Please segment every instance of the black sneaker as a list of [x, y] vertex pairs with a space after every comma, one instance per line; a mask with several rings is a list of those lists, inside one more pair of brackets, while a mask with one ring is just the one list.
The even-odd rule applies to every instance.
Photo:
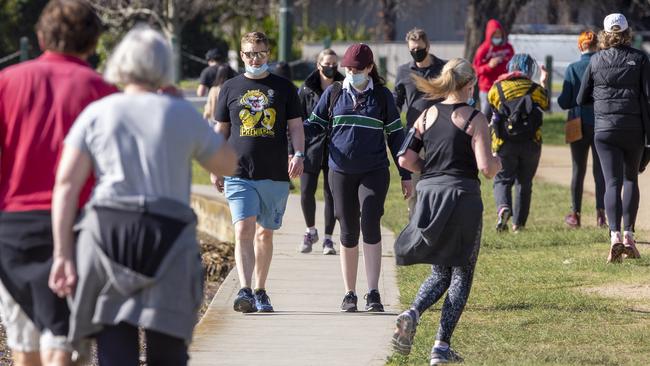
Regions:
[[496, 226], [496, 231], [499, 232], [507, 232], [508, 230], [508, 221], [511, 216], [511, 212], [509, 207], [503, 207], [499, 208], [498, 214], [498, 218]]
[[257, 310], [255, 303], [255, 299], [252, 290], [249, 288], [241, 288], [238, 293], [234, 301], [233, 308], [236, 312], [249, 313], [256, 312]]
[[358, 298], [357, 297], [353, 291], [349, 291], [349, 292], [345, 294], [343, 301], [341, 305], [341, 311], [344, 312], [356, 312], [357, 310], [357, 302]]
[[384, 308], [381, 302], [380, 293], [376, 290], [371, 290], [371, 291], [363, 297], [366, 299], [366, 306], [365, 308], [367, 312], [384, 312]]
[[257, 289], [254, 294], [255, 302], [255, 306], [258, 312], [274, 312], [273, 306], [271, 305], [269, 297], [264, 289]]

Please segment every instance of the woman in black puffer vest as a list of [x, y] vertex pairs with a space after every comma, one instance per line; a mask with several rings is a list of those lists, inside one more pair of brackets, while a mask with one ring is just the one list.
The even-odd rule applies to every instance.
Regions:
[[[640, 258], [634, 239], [634, 229], [640, 196], [638, 182], [639, 167], [644, 147], [650, 133], [649, 121], [644, 121], [643, 114], [647, 111], [650, 92], [650, 62], [646, 54], [631, 47], [631, 31], [624, 16], [620, 14], [610, 14], [604, 20], [604, 30], [599, 35], [599, 51], [592, 57], [583, 77], [583, 81], [576, 102], [581, 105], [593, 103], [595, 119], [595, 143], [602, 167], [606, 185], [605, 208], [611, 234], [611, 244], [608, 263], [621, 261], [624, 255], [628, 258]], [[623, 219], [624, 232], [621, 236], [621, 218]], [[625, 191], [621, 199], [621, 190]]]
[[[305, 168], [301, 178], [301, 206], [307, 228], [299, 251], [305, 254], [311, 252], [313, 244], [318, 241], [318, 233], [315, 227], [315, 219], [316, 203], [315, 196], [320, 171], [323, 170], [324, 181], [325, 225], [325, 237], [323, 243], [323, 254], [336, 254], [331, 238], [335, 225], [334, 208], [332, 195], [328, 182], [327, 151], [328, 135], [320, 135], [313, 141], [306, 141], [306, 147], [304, 164]], [[345, 78], [338, 70], [338, 59], [336, 53], [330, 49], [325, 49], [319, 53], [317, 60], [317, 69], [309, 75], [299, 90], [299, 97], [303, 113], [303, 119], [308, 119], [325, 89], [335, 81], [341, 81]]]

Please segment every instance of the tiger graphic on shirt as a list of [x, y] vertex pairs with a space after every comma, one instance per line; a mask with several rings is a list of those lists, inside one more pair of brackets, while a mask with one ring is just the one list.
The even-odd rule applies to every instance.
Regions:
[[272, 104], [274, 93], [273, 89], [268, 90], [268, 96], [261, 91], [257, 89], [248, 91], [240, 98], [239, 103], [242, 108], [239, 113], [239, 117], [242, 123], [240, 127], [240, 136], [245, 137], [275, 137], [274, 126], [276, 122], [276, 109], [268, 107]]

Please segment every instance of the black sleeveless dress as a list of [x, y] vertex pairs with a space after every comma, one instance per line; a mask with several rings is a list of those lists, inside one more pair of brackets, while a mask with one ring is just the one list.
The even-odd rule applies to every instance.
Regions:
[[466, 104], [451, 105], [438, 103], [436, 107], [438, 111], [438, 116], [434, 124], [427, 129], [422, 136], [425, 155], [425, 161], [421, 179], [417, 185], [417, 201], [415, 210], [408, 225], [399, 235], [395, 243], [395, 255], [398, 266], [424, 263], [446, 266], [465, 266], [475, 261], [480, 243], [483, 206], [480, 193], [480, 184], [475, 156], [471, 144], [472, 137], [465, 132], [470, 125], [475, 114], [467, 121], [462, 129], [457, 127], [451, 119], [452, 111]]

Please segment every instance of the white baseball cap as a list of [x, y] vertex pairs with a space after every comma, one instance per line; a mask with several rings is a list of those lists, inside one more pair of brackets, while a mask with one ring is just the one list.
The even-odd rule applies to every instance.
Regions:
[[619, 13], [614, 13], [606, 16], [604, 20], [604, 30], [607, 32], [622, 32], [628, 29], [628, 23], [624, 15]]

